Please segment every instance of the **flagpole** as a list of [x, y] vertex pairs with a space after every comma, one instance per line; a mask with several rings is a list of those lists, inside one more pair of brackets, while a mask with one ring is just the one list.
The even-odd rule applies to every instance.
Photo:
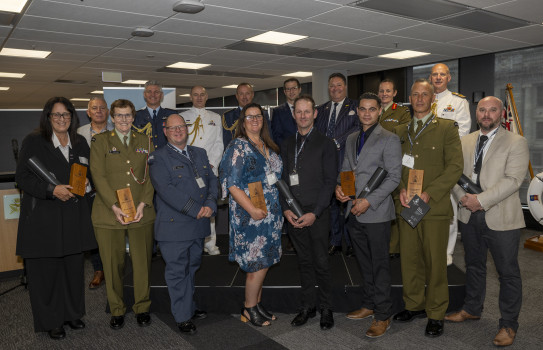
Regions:
[[[512, 90], [513, 90], [513, 87], [511, 83], [508, 83], [506, 86], [507, 93], [508, 93], [510, 98], [512, 109], [514, 119], [515, 117], [515, 122], [517, 126], [518, 133], [522, 136], [524, 136], [518, 115], [518, 113], [515, 102]], [[534, 178], [534, 174], [533, 169], [531, 163], [531, 161], [529, 161], [529, 170], [531, 178], [532, 179]]]

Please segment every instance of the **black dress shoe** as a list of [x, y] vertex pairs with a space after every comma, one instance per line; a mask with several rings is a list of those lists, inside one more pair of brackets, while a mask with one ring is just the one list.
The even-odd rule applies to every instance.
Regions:
[[76, 330], [85, 328], [85, 324], [82, 320], [78, 319], [76, 320], [70, 321], [66, 321], [64, 324], [69, 326], [71, 329]]
[[315, 308], [311, 308], [309, 309], [302, 309], [295, 317], [291, 322], [292, 327], [293, 326], [300, 326], [304, 324], [308, 321], [309, 318], [312, 318], [316, 316], [316, 310]]
[[200, 319], [205, 319], [207, 316], [207, 312], [205, 311], [196, 309], [192, 318], [193, 320]]
[[63, 339], [66, 337], [66, 333], [63, 327], [58, 327], [48, 331], [50, 338], [57, 340]]
[[139, 326], [142, 327], [149, 326], [151, 323], [151, 317], [148, 311], [143, 313], [140, 313], [136, 314], [136, 319]]
[[442, 320], [428, 319], [428, 322], [425, 331], [425, 335], [429, 337], [437, 337], [443, 334], [444, 328], [444, 321]]
[[121, 329], [124, 325], [124, 315], [120, 316], [112, 316], [110, 322], [110, 327], [115, 330], [117, 330]]
[[341, 252], [343, 247], [339, 246], [332, 245], [330, 246], [328, 251], [329, 255], [334, 255], [338, 252]]
[[177, 324], [177, 325], [179, 329], [182, 333], [186, 333], [190, 335], [192, 335], [196, 333], [197, 331], [195, 326], [190, 320], [188, 321], [182, 322]]
[[403, 311], [395, 315], [394, 315], [393, 319], [394, 321], [403, 322], [409, 322], [413, 320], [415, 318], [423, 318], [427, 317], [425, 310], [416, 311], [404, 310]]
[[399, 258], [400, 256], [400, 254], [398, 253], [390, 253], [389, 255], [391, 260], [392, 259]]
[[346, 257], [353, 257], [355, 255], [354, 252], [353, 247], [351, 246], [347, 246], [347, 248], [345, 254]]
[[322, 330], [326, 330], [331, 329], [334, 325], [333, 312], [329, 309], [322, 309], [321, 312], [320, 327]]

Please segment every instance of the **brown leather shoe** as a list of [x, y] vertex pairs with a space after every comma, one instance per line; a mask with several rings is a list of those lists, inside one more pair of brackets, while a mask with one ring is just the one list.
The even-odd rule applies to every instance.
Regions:
[[467, 320], [479, 320], [481, 316], [475, 316], [470, 314], [463, 310], [445, 316], [445, 320], [452, 322], [463, 322]]
[[384, 321], [382, 321], [374, 319], [372, 322], [371, 327], [367, 330], [366, 335], [367, 337], [371, 338], [375, 338], [383, 336], [388, 329], [390, 328], [391, 322], [391, 318], [388, 319]]
[[496, 336], [493, 341], [493, 344], [497, 346], [507, 346], [511, 345], [514, 341], [515, 335], [516, 335], [515, 331], [511, 328], [502, 327]]
[[346, 317], [353, 320], [357, 320], [364, 319], [373, 315], [374, 314], [373, 310], [370, 310], [366, 308], [362, 308], [351, 312], [346, 315]]
[[93, 279], [89, 284], [89, 289], [95, 289], [101, 286], [101, 285], [104, 281], [104, 275], [103, 271], [95, 271]]

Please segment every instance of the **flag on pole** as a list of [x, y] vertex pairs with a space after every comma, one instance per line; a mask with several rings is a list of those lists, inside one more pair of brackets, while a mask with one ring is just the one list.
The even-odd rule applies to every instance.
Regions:
[[509, 93], [506, 93], [505, 111], [506, 111], [504, 118], [502, 120], [502, 126], [507, 130], [512, 132], [516, 134], [519, 134], [519, 132], [515, 118], [512, 111], [512, 106]]

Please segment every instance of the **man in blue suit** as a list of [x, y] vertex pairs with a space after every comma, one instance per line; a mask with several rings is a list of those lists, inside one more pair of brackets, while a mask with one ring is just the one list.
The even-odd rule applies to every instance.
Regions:
[[272, 119], [271, 123], [274, 142], [280, 147], [285, 139], [296, 133], [297, 129], [296, 123], [293, 117], [294, 100], [300, 96], [301, 88], [299, 81], [295, 78], [288, 78], [283, 85], [283, 90], [287, 100], [285, 103], [280, 105], [272, 110]]
[[178, 113], [174, 110], [160, 107], [160, 105], [164, 96], [161, 83], [157, 81], [152, 80], [146, 82], [143, 94], [147, 106], [142, 109], [137, 111], [133, 124], [134, 130], [151, 137], [156, 150], [167, 143], [166, 137], [163, 131], [166, 119], [169, 115]]
[[207, 313], [197, 309], [193, 298], [195, 273], [200, 266], [204, 240], [210, 233], [210, 217], [215, 215], [217, 209], [218, 185], [217, 177], [213, 173], [205, 149], [187, 145], [188, 129], [185, 120], [175, 113], [167, 118], [164, 132], [168, 141], [164, 147], [152, 153], [149, 159], [151, 180], [156, 192], [157, 219], [155, 221], [155, 237], [160, 247], [163, 258], [166, 264], [165, 277], [171, 300], [171, 310], [181, 332], [189, 334], [197, 333], [192, 320], [206, 317]]
[[[333, 73], [329, 76], [328, 85], [329, 93], [331, 100], [319, 106], [315, 125], [317, 129], [335, 142], [338, 152], [338, 159], [344, 160], [345, 146], [348, 135], [359, 130], [359, 123], [356, 110], [358, 105], [357, 101], [347, 98], [347, 81], [345, 76], [340, 73]], [[329, 255], [332, 255], [342, 250], [342, 237], [345, 236], [347, 246], [346, 255], [353, 256], [353, 251], [345, 223], [345, 220], [341, 212], [345, 207], [333, 197], [330, 209], [330, 215], [331, 229]], [[338, 171], [341, 166], [338, 161]]]
[[[254, 94], [252, 85], [246, 82], [241, 82], [237, 87], [235, 96], [238, 102], [238, 107], [230, 110], [224, 113], [222, 118], [223, 134], [223, 141], [225, 150], [232, 139], [233, 139], [237, 125], [241, 110], [248, 104], [253, 102]], [[271, 130], [271, 125], [270, 120], [268, 114], [264, 111], [264, 116], [268, 124], [268, 130]]]

